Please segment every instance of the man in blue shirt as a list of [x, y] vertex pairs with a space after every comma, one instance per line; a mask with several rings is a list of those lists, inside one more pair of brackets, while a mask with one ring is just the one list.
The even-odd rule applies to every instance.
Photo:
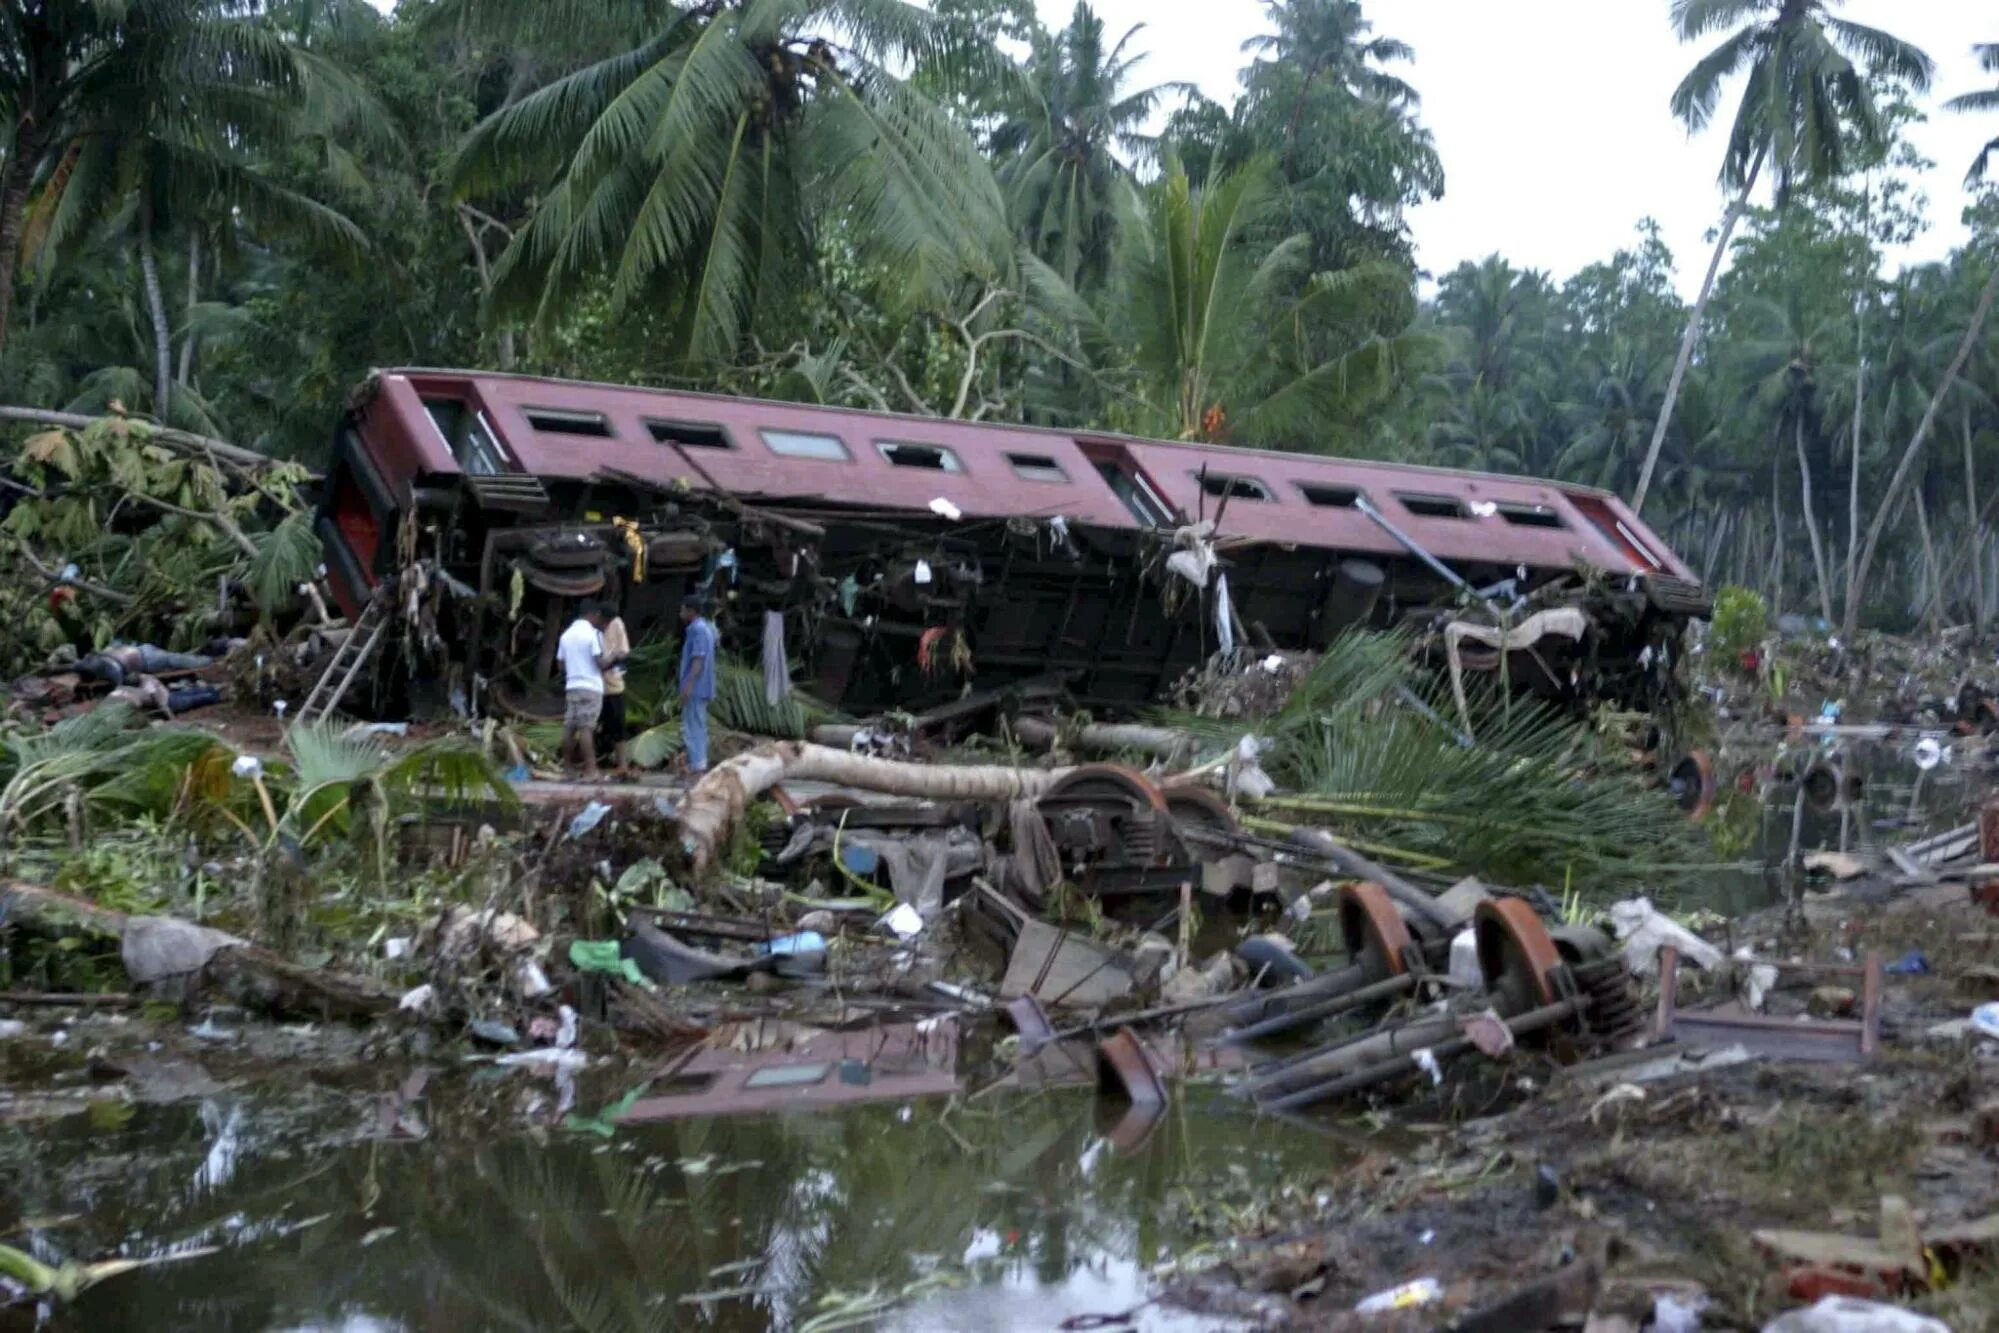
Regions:
[[690, 595], [682, 601], [681, 618], [685, 630], [679, 675], [683, 741], [686, 749], [689, 774], [698, 776], [706, 771], [708, 764], [708, 737], [707, 708], [715, 693], [717, 634], [715, 626], [705, 617], [703, 600], [697, 595]]

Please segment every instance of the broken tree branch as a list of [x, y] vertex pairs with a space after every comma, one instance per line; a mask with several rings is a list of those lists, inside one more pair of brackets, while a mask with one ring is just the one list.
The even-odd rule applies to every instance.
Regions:
[[256, 470], [269, 467], [280, 461], [224, 441], [159, 425], [139, 418], [96, 416], [5, 405], [0, 405], [0, 420], [61, 427], [81, 431], [103, 420], [128, 420], [144, 426], [149, 430], [148, 440], [180, 452], [202, 454], [238, 467]]
[[[253, 944], [236, 941], [216, 950], [199, 971], [200, 978], [248, 1009], [276, 1016], [304, 1016], [327, 1020], [371, 1019], [397, 1011], [399, 993], [372, 979], [300, 965]], [[136, 922], [178, 922], [171, 918], [134, 917], [67, 894], [15, 880], [0, 880], [0, 918], [15, 926], [52, 934], [79, 931], [91, 937], [121, 941]]]
[[791, 781], [821, 781], [889, 795], [945, 801], [1008, 801], [1038, 796], [1067, 771], [992, 766], [942, 766], [877, 759], [802, 742], [781, 742], [762, 746], [724, 762], [703, 776], [686, 795], [680, 817], [683, 850], [698, 874], [713, 864], [748, 805], [774, 786]]

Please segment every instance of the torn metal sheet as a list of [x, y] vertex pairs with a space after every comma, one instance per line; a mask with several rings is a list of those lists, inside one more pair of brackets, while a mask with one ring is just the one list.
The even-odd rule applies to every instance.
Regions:
[[947, 1095], [957, 1090], [958, 1027], [954, 1019], [947, 1017], [910, 1024], [894, 1024], [850, 1031], [827, 1031], [777, 1023], [746, 1023], [719, 1030], [707, 1045], [664, 1071], [649, 1094], [630, 1105], [615, 1118], [621, 1123], [640, 1123], [701, 1116], [732, 1115]]

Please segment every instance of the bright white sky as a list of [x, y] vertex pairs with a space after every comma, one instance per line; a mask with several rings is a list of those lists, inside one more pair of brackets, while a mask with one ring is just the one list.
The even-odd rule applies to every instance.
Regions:
[[[1717, 184], [1726, 127], [1690, 139], [1668, 109], [1671, 92], [1708, 45], [1682, 47], [1670, 29], [1668, 0], [1365, 0], [1375, 31], [1414, 46], [1417, 59], [1399, 71], [1422, 95], [1421, 118], [1435, 136], [1446, 174], [1446, 198], [1412, 213], [1418, 262], [1434, 275], [1497, 251], [1518, 267], [1543, 269], [1562, 279], [1633, 240], [1639, 219], [1655, 216], [1676, 256], [1682, 290], [1696, 289], [1725, 200]], [[1851, 21], [1882, 27], [1925, 49], [1938, 64], [1931, 120], [1914, 134], [1918, 149], [1939, 164], [1926, 181], [1934, 226], [1901, 261], [1939, 259], [1964, 240], [1962, 178], [1979, 147], [1999, 133], [1995, 119], [1944, 112], [1941, 101], [1993, 83], [1971, 54], [1975, 41], [1999, 41], [1999, 7], [1986, 0], [1849, 0], [1838, 12]], [[1266, 29], [1261, 0], [1093, 0], [1113, 40], [1137, 22], [1147, 24], [1132, 44], [1150, 55], [1138, 72], [1141, 82], [1188, 81], [1224, 102], [1235, 97], [1242, 40]], [[1074, 10], [1073, 0], [1036, 0], [1043, 22], [1060, 27]]]

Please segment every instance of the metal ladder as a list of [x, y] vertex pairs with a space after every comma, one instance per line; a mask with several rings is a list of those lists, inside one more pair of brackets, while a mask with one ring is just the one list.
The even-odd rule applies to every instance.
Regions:
[[387, 627], [387, 620], [382, 601], [378, 599], [370, 602], [340, 645], [335, 655], [296, 715], [294, 725], [312, 725], [322, 722], [333, 714], [357, 675], [375, 651]]

